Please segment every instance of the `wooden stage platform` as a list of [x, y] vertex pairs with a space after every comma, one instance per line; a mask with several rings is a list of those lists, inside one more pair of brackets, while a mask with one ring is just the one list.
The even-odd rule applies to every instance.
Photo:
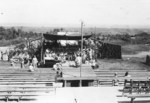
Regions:
[[64, 82], [64, 86], [67, 87], [72, 87], [76, 86], [74, 87], [83, 86], [93, 86], [96, 81], [97, 83], [97, 77], [91, 66], [88, 64], [82, 64], [82, 66], [80, 67], [76, 67], [74, 66], [74, 62], [72, 61], [68, 62], [67, 62], [64, 64], [62, 66], [63, 77], [62, 78], [58, 78], [59, 81], [63, 81]]

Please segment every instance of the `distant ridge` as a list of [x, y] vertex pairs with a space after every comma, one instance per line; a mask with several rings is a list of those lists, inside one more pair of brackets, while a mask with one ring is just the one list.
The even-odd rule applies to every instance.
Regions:
[[[95, 33], [96, 31], [96, 34], [109, 35], [107, 34], [111, 35], [122, 34], [128, 33], [130, 35], [134, 35], [140, 32], [145, 32], [150, 33], [150, 29], [146, 28], [98, 28], [98, 26], [95, 30], [95, 27], [84, 27], [83, 30], [84, 32], [89, 33]], [[22, 31], [30, 32], [30, 31], [38, 33], [44, 33], [49, 32], [56, 28], [63, 28], [67, 31], [80, 31], [80, 27], [38, 27], [34, 26], [36, 27], [28, 26], [4, 26], [2, 27], [8, 28], [15, 27], [13, 28], [24, 30]]]

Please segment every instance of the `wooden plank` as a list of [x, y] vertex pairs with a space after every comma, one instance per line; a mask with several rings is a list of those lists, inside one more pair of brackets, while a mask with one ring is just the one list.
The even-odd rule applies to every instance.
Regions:
[[[98, 77], [97, 76], [98, 80], [102, 80], [109, 79], [109, 80], [116, 79], [121, 79], [119, 80], [124, 79], [122, 80], [127, 79], [132, 79], [136, 77], [129, 78], [123, 77], [117, 77], [111, 76], [113, 77], [106, 76], [102, 76], [104, 77]], [[143, 78], [143, 77], [142, 76], [142, 78]], [[145, 77], [144, 76], [144, 78], [145, 78]]]
[[[115, 75], [113, 74], [117, 73], [117, 75], [125, 75], [125, 72], [103, 72], [97, 73], [95, 72], [96, 75]], [[141, 75], [139, 74], [146, 75], [144, 74], [149, 75], [150, 75], [150, 73], [148, 72], [129, 72], [129, 75], [134, 75], [138, 74]]]
[[11, 78], [16, 77], [22, 78], [22, 77], [26, 78], [33, 77], [54, 77], [56, 75], [23, 75], [25, 76], [21, 75], [23, 76], [19, 75], [20, 76], [15, 75], [11, 76], [8, 75], [4, 76], [0, 76], [0, 78], [8, 78], [13, 77]]
[[65, 77], [67, 78], [64, 77], [62, 78], [57, 78], [57, 80], [97, 80], [97, 77]]
[[27, 89], [21, 90], [11, 90], [7, 89], [9, 90], [0, 90], [0, 93], [5, 92], [10, 92], [8, 93], [12, 92], [10, 93], [15, 92], [48, 92], [56, 90], [55, 89], [51, 90], [53, 89], [49, 90], [51, 89], [45, 89], [39, 90], [41, 89], [31, 90], [25, 90]]
[[53, 73], [47, 73], [49, 72], [43, 73], [30, 73], [32, 72], [26, 73], [21, 72], [23, 73], [16, 72], [12, 73], [5, 72], [7, 73], [0, 73], [0, 75], [55, 75], [56, 73], [57, 72]]
[[[76, 68], [74, 67], [69, 67], [69, 63], [68, 65], [64, 64], [67, 66], [62, 66], [63, 75], [63, 79], [60, 80], [81, 80], [80, 75], [80, 67]], [[81, 67], [81, 72], [82, 80], [88, 80], [86, 79], [90, 80], [94, 80], [96, 77], [96, 75], [91, 67], [92, 66], [86, 65], [85, 67], [85, 65]]]
[[54, 86], [52, 85], [53, 86], [47, 85], [49, 86], [45, 85], [0, 85], [0, 88], [52, 88]]
[[8, 82], [4, 81], [0, 81], [0, 85], [1, 84], [5, 83], [3, 84], [7, 83], [6, 84], [16, 83], [20, 83], [24, 84], [22, 83], [27, 84], [47, 84], [47, 83], [51, 84], [49, 83], [53, 84], [55, 82], [48, 81], [50, 82], [33, 82], [35, 81], [31, 82], [33, 81], [29, 82], [23, 81], [25, 82], [20, 81], [14, 82], [15, 81]]
[[148, 78], [146, 77], [110, 77], [112, 78], [108, 77], [98, 77], [99, 80], [106, 79], [121, 79], [119, 80], [123, 79], [123, 80], [127, 79], [130, 80], [128, 79], [141, 80], [148, 80]]
[[2, 76], [4, 77], [0, 77], [0, 80], [12, 78], [13, 79], [45, 79], [43, 78], [48, 79], [54, 79], [56, 77], [54, 76]]
[[33, 84], [36, 85], [41, 84], [45, 84], [49, 85], [52, 84], [50, 85], [54, 84], [49, 82], [48, 83], [40, 82], [32, 82], [34, 83], [30, 82], [26, 83], [20, 82], [11, 82], [7, 83], [3, 82], [5, 83], [0, 83], [0, 85], [18, 85], [16, 84], [21, 85]]
[[[113, 75], [106, 74], [102, 75], [97, 75], [98, 78], [103, 78], [104, 77], [111, 78], [115, 76]], [[142, 74], [144, 75], [140, 75], [136, 74], [138, 75], [132, 75], [132, 77], [149, 77], [149, 75], [146, 75]], [[124, 77], [124, 75], [118, 75], [118, 77]]]
[[10, 97], [15, 96], [49, 96], [47, 92], [47, 94], [45, 93], [46, 94], [33, 93], [25, 94], [27, 93], [17, 94], [18, 93], [12, 94], [13, 93], [9, 94], [0, 94], [0, 96], [4, 96], [8, 97], [12, 96]]
[[[129, 74], [150, 74], [150, 72], [146, 72], [148, 71], [144, 72], [129, 72]], [[100, 74], [113, 74], [117, 72], [115, 72], [95, 72], [93, 73]], [[116, 73], [119, 74], [125, 74], [125, 72], [118, 72]]]
[[45, 79], [50, 80], [54, 80], [56, 78], [54, 77], [4, 77], [2, 78], [1, 76], [0, 80], [13, 80], [11, 79], [16, 80], [44, 80]]
[[45, 80], [47, 79], [43, 80], [0, 80], [0, 82], [53, 82], [50, 80]]
[[[123, 73], [123, 72], [126, 72], [126, 70], [117, 70], [117, 69], [116, 70], [98, 70], [98, 71], [97, 70], [94, 70], [95, 73], [101, 73], [101, 72], [105, 72], [105, 73], [108, 72], [109, 73], [109, 72], [112, 73], [112, 72], [122, 72]], [[128, 72], [144, 72], [145, 73], [145, 72], [150, 72], [148, 70], [132, 70]], [[128, 70], [127, 71], [128, 71]]]
[[145, 98], [150, 97], [150, 94], [130, 94], [126, 96], [129, 98]]
[[98, 70], [94, 70], [94, 72], [108, 72], [106, 71], [111, 72], [115, 72], [113, 71], [120, 72], [127, 72], [125, 71], [134, 72], [141, 72], [139, 71], [144, 72], [149, 71], [147, 70], [148, 69], [144, 70], [140, 69], [142, 70], [130, 69], [119, 69], [121, 70], [116, 69], [112, 70], [106, 69], [102, 69]]
[[55, 78], [13, 78], [9, 77], [11, 78], [0, 78], [0, 80], [48, 80], [55, 81]]
[[30, 74], [37, 73], [56, 73], [56, 71], [51, 71], [45, 70], [41, 71], [43, 70], [39, 71], [35, 70], [36, 71], [31, 72], [28, 70], [1, 70], [0, 68], [2, 74], [3, 73], [26, 73]]
[[[15, 67], [6, 67], [8, 66], [2, 67], [0, 65], [0, 70], [18, 70], [25, 71], [29, 70], [29, 68], [25, 68]], [[37, 68], [34, 70], [44, 70], [55, 71], [51, 69], [53, 68]]]

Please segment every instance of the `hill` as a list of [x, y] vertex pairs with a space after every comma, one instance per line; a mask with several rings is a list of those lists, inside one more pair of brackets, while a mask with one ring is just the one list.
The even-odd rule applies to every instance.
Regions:
[[[99, 34], [100, 33], [104, 35], [110, 34], [111, 35], [121, 34], [128, 33], [130, 35], [134, 35], [140, 32], [145, 32], [150, 33], [150, 29], [146, 28], [96, 28], [96, 30], [94, 26], [93, 28], [91, 27], [84, 27], [83, 30], [84, 32], [93, 33]], [[28, 32], [32, 31], [30, 32], [43, 33], [48, 32], [58, 27], [38, 27], [22, 26], [14, 26], [14, 28], [23, 30], [24, 31]], [[63, 28], [68, 31], [80, 31], [80, 27], [76, 28], [78, 27], [60, 27]], [[12, 26], [5, 26], [5, 28], [9, 28]]]

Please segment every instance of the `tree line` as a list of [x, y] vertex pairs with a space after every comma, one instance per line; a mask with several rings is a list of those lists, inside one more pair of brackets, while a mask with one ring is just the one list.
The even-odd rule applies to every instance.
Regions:
[[29, 32], [24, 31], [20, 28], [17, 29], [13, 27], [9, 28], [5, 28], [1, 26], [0, 29], [0, 40], [10, 40], [15, 39], [19, 37], [24, 38], [29, 38], [39, 36], [39, 33], [35, 33], [31, 31]]
[[132, 44], [149, 44], [150, 42], [150, 33], [144, 32], [140, 32], [133, 35], [130, 35], [127, 33], [120, 34], [118, 33], [114, 35], [106, 34], [100, 34], [102, 33], [94, 34], [93, 32], [93, 36], [92, 39], [94, 39], [98, 40], [112, 42], [110, 41], [115, 41], [119, 40], [125, 42], [123, 43]]
[[29, 39], [30, 38], [34, 38], [40, 36], [42, 35], [40, 33], [36, 33], [31, 31], [28, 32], [24, 31], [20, 28], [17, 29], [13, 27], [9, 28], [5, 28], [1, 26], [0, 29], [0, 46], [3, 46], [17, 44], [23, 42]]

